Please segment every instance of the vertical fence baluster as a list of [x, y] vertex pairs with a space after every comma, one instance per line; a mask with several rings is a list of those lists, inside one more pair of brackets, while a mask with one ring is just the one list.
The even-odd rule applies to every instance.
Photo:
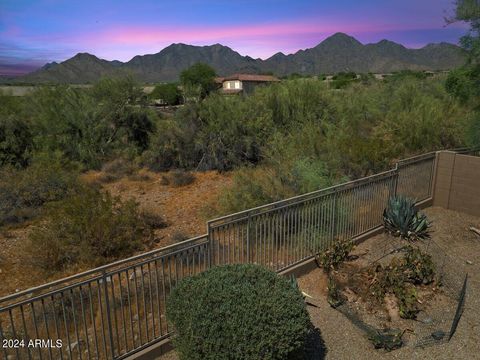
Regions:
[[[26, 324], [24, 311], [23, 306], [22, 304], [20, 307], [20, 310], [23, 327], [24, 335], [24, 340], [28, 341], [29, 339], [28, 332]], [[26, 349], [29, 360], [31, 357], [30, 347], [27, 346]]]
[[[3, 344], [4, 339], [7, 340], [4, 336], [4, 334], [3, 330], [1, 316], [0, 319], [0, 342]], [[8, 358], [7, 348], [2, 346], [2, 351], [4, 355], [4, 360], [7, 360]]]
[[[114, 337], [113, 332], [111, 316], [111, 311], [107, 281], [107, 275], [105, 271], [102, 271], [102, 276], [104, 291], [105, 300], [107, 324], [108, 336], [110, 346], [111, 354], [111, 358], [114, 360], [115, 356]], [[106, 356], [108, 356], [107, 353]], [[102, 327], [103, 329], [103, 324]]]

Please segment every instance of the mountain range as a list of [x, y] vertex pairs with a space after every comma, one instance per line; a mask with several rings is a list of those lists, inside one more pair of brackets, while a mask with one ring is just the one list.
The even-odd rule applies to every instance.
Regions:
[[278, 76], [282, 76], [294, 73], [309, 75], [335, 73], [342, 71], [385, 73], [402, 70], [447, 70], [462, 65], [465, 61], [465, 55], [462, 49], [455, 45], [447, 43], [430, 44], [420, 49], [409, 49], [395, 42], [384, 40], [374, 44], [363, 44], [354, 38], [342, 33], [336, 33], [314, 47], [288, 55], [278, 53], [265, 60], [244, 56], [226, 46], [219, 44], [207, 46], [195, 46], [183, 44], [172, 44], [155, 54], [137, 55], [127, 62], [104, 60], [87, 53], [80, 53], [69, 59], [60, 63], [49, 63], [34, 72], [16, 78], [15, 82], [42, 83], [91, 83], [104, 76], [126, 73], [133, 74], [137, 80], [147, 83], [177, 81], [182, 70], [196, 63], [201, 62], [211, 65], [220, 76], [236, 73], [260, 73], [271, 72]]

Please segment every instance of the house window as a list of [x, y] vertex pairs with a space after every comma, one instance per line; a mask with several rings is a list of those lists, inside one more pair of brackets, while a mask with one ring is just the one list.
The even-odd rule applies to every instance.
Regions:
[[226, 89], [242, 89], [241, 82], [239, 81], [226, 81], [223, 87]]

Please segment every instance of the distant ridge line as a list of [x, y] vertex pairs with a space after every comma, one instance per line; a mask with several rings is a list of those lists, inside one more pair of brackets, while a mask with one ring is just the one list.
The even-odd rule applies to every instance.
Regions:
[[99, 77], [125, 73], [129, 73], [142, 82], [162, 82], [177, 81], [181, 71], [196, 63], [201, 62], [211, 65], [221, 77], [236, 73], [259, 74], [270, 72], [278, 76], [283, 76], [293, 73], [312, 75], [335, 73], [342, 71], [385, 73], [402, 70], [428, 70], [432, 71], [447, 70], [460, 66], [465, 62], [465, 52], [458, 46], [447, 43], [429, 44], [419, 49], [409, 49], [402, 45], [385, 39], [375, 43], [363, 44], [353, 37], [343, 33], [336, 33], [312, 48], [301, 50], [288, 55], [279, 52], [265, 60], [244, 56], [226, 46], [219, 44], [204, 46], [197, 46], [180, 43], [172, 44], [155, 54], [137, 55], [127, 62], [105, 60], [88, 53], [80, 53], [61, 63], [52, 62], [33, 72], [16, 78], [14, 82], [23, 83], [65, 83], [78, 84], [95, 82]]

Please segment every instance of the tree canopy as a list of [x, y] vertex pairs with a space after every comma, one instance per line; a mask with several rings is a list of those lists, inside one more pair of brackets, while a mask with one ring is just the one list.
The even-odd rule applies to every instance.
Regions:
[[178, 105], [180, 98], [180, 92], [176, 83], [168, 83], [166, 84], [160, 84], [156, 85], [150, 96], [151, 99], [164, 101], [168, 105]]
[[201, 63], [197, 63], [181, 72], [180, 79], [183, 86], [191, 88], [194, 87], [199, 87], [201, 92], [201, 96], [203, 97], [209, 94], [215, 87], [215, 82], [216, 72], [212, 67], [207, 64]]

